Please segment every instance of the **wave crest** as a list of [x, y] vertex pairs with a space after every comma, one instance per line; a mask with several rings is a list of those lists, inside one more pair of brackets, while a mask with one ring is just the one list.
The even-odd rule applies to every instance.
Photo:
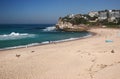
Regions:
[[29, 34], [25, 33], [21, 34], [19, 33], [11, 32], [10, 34], [6, 34], [2, 35], [5, 37], [10, 36], [22, 36], [23, 35], [24, 36]]
[[42, 30], [45, 31], [55, 31], [56, 29], [56, 27], [54, 26], [50, 26], [52, 27], [47, 27], [44, 29]]
[[23, 33], [19, 33], [11, 32], [10, 34], [6, 34], [0, 35], [0, 40], [9, 40], [20, 39], [30, 37], [34, 37], [36, 35], [34, 34]]

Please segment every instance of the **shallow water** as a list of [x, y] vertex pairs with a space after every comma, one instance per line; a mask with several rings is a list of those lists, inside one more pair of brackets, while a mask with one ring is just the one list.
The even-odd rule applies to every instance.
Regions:
[[55, 28], [54, 24], [1, 24], [0, 27], [0, 49], [7, 48], [12, 48], [10, 47], [14, 48], [13, 47], [15, 48], [16, 46], [19, 47], [27, 45], [33, 46], [31, 45], [36, 45], [45, 43], [49, 43], [49, 41], [56, 41], [54, 42], [65, 41], [72, 40], [82, 37], [90, 36], [90, 33], [86, 32], [68, 32], [56, 31]]

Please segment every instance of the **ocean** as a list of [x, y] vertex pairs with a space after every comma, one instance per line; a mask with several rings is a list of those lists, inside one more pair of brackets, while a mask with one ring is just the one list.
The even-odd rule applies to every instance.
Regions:
[[55, 28], [55, 24], [0, 24], [0, 50], [9, 49], [23, 47], [37, 45], [43, 44], [47, 44], [51, 42], [59, 42], [73, 40], [80, 38], [84, 38], [90, 36], [91, 36], [91, 34], [87, 32], [69, 32], [57, 31]]

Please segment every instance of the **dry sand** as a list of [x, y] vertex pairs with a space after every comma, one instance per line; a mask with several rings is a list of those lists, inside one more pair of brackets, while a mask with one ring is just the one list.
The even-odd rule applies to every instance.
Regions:
[[[0, 51], [0, 79], [120, 79], [120, 29], [110, 29], [96, 28], [92, 29], [89, 31], [97, 33], [96, 35], [89, 38], [72, 41], [60, 43], [52, 44], [47, 45], [30, 47], [26, 48], [16, 49], [12, 50]], [[105, 42], [105, 40], [111, 40], [114, 42]]]

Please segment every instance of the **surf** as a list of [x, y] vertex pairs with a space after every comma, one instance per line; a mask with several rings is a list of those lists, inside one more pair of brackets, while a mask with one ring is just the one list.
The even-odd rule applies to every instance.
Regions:
[[8, 40], [21, 39], [30, 37], [34, 37], [36, 35], [34, 34], [22, 33], [11, 32], [10, 34], [6, 34], [0, 35], [0, 40]]
[[46, 28], [42, 30], [44, 31], [55, 31], [56, 29], [56, 27], [55, 26], [51, 26], [50, 27], [46, 27]]

